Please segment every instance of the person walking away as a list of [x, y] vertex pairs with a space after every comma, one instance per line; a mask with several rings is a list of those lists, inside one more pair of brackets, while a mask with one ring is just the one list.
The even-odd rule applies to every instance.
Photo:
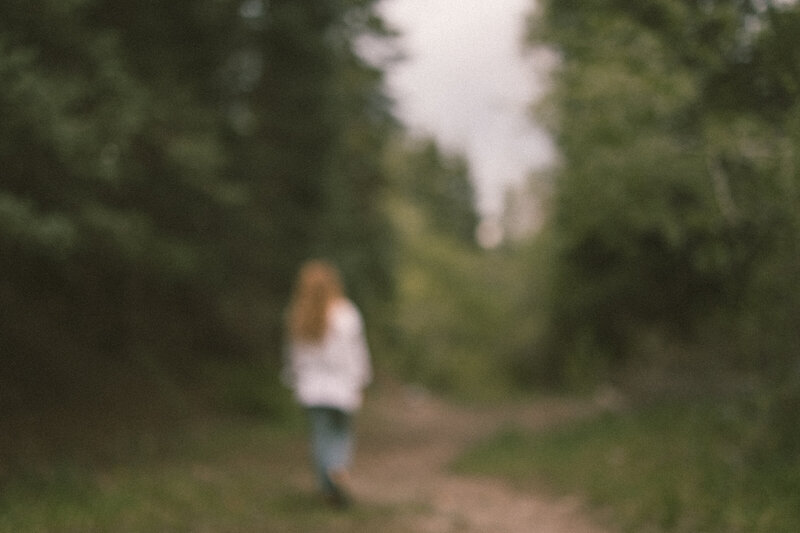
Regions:
[[372, 375], [368, 346], [365, 338], [363, 320], [359, 310], [346, 296], [338, 270], [329, 262], [314, 259], [303, 265], [298, 274], [287, 315], [287, 356], [283, 374], [284, 382], [293, 389], [296, 400], [306, 409], [309, 418], [312, 454], [319, 486], [327, 502], [342, 508], [349, 504], [348, 478], [354, 450], [352, 418], [362, 405], [363, 390], [370, 382]]

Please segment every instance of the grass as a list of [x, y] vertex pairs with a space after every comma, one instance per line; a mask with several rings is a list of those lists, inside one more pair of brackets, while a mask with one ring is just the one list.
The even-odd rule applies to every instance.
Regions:
[[633, 532], [794, 532], [800, 530], [800, 463], [797, 458], [763, 457], [756, 461], [749, 457], [741, 437], [747, 430], [731, 405], [670, 403], [652, 406], [640, 410], [605, 415], [545, 433], [534, 433], [510, 426], [471, 449], [455, 462], [454, 469], [461, 473], [502, 476], [521, 488], [545, 488], [554, 492], [583, 494], [596, 506], [607, 511], [621, 530]]
[[0, 493], [0, 532], [122, 532], [169, 531], [181, 532], [224, 531], [341, 532], [378, 530], [398, 510], [376, 506], [357, 506], [351, 511], [341, 512], [328, 508], [316, 497], [310, 473], [306, 484], [302, 479], [307, 467], [304, 426], [298, 419], [275, 425], [252, 418], [204, 420], [148, 448], [128, 455], [125, 459], [102, 465], [81, 460], [49, 462], [16, 474], [5, 482]]

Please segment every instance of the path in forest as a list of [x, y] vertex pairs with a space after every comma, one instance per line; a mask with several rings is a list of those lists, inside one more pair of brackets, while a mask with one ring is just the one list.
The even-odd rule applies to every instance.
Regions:
[[509, 424], [524, 428], [539, 429], [598, 412], [598, 402], [562, 399], [538, 399], [527, 404], [508, 407], [467, 408], [449, 404], [435, 397], [399, 384], [382, 385], [369, 397], [364, 412], [360, 415], [358, 433], [359, 441], [354, 472], [353, 491], [357, 499], [365, 505], [386, 506], [401, 510], [394, 520], [403, 522], [387, 529], [423, 533], [474, 532], [511, 533], [601, 533], [607, 531], [591, 519], [591, 513], [579, 497], [556, 498], [548, 495], [516, 490], [502, 480], [455, 474], [447, 468], [465, 449]]

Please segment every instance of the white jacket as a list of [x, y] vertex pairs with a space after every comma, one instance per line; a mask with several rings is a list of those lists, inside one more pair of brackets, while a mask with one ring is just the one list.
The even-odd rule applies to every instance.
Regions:
[[309, 407], [333, 407], [348, 412], [356, 411], [361, 405], [363, 388], [370, 382], [372, 376], [368, 349], [364, 333], [363, 320], [356, 306], [348, 300], [343, 300], [330, 307], [327, 330], [322, 340], [318, 342], [313, 342], [289, 339], [288, 350], [288, 360], [283, 372], [284, 382], [294, 390], [296, 398], [300, 404]]

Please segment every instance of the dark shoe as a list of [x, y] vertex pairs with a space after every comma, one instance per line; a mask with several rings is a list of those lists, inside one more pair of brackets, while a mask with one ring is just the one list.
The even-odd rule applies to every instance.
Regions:
[[343, 510], [348, 509], [351, 505], [351, 500], [346, 494], [339, 490], [335, 490], [325, 495], [325, 500], [327, 504], [334, 508], [339, 510]]
[[351, 499], [348, 488], [349, 482], [349, 478], [347, 472], [343, 470], [331, 471], [327, 474], [331, 485], [331, 490], [326, 496], [326, 501], [331, 505], [339, 509], [345, 509], [351, 506]]

